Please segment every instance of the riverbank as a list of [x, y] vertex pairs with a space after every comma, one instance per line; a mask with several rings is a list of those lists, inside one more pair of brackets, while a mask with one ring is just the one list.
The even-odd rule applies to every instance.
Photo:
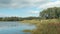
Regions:
[[47, 20], [25, 20], [20, 22], [25, 23], [27, 23], [37, 25], [35, 26], [45, 23], [59, 23], [60, 21], [60, 19], [49, 19]]
[[30, 32], [33, 34], [60, 34], [60, 20], [58, 19], [50, 19], [46, 20], [25, 20], [21, 22], [26, 23], [35, 24], [37, 28], [37, 29]]

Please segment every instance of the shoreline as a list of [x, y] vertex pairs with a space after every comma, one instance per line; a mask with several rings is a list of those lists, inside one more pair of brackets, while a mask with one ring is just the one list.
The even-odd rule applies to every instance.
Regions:
[[[40, 34], [41, 32], [44, 33], [44, 32], [47, 33], [53, 33], [54, 30], [54, 34], [55, 33], [60, 32], [59, 30], [56, 30], [55, 32], [55, 29], [58, 29], [60, 25], [60, 20], [56, 19], [50, 19], [46, 20], [40, 20], [42, 21], [34, 20], [26, 20], [21, 22], [26, 23], [27, 23], [36, 25], [36, 29], [31, 31], [32, 30], [24, 30], [24, 32], [31, 32], [31, 34], [35, 34], [36, 33]], [[48, 28], [48, 32], [47, 30]], [[41, 31], [40, 32], [40, 30], [41, 30]], [[52, 32], [52, 30], [53, 30], [53, 31]]]

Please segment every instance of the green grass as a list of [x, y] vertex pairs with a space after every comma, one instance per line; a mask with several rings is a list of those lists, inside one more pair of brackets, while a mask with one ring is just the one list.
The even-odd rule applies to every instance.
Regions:
[[58, 19], [49, 19], [47, 20], [40, 20], [42, 21], [34, 20], [26, 20], [22, 22], [32, 23], [30, 24], [35, 24], [36, 26], [38, 28], [32, 31], [31, 30], [31, 34], [60, 34], [60, 20]]

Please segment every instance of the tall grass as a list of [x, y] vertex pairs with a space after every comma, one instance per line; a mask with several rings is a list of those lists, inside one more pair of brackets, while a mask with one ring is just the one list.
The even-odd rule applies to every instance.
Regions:
[[51, 19], [53, 20], [44, 21], [43, 19], [42, 23], [39, 23], [41, 24], [36, 27], [38, 28], [31, 33], [33, 34], [60, 34], [60, 21], [57, 19]]
[[30, 21], [26, 20], [25, 22], [32, 23], [34, 23], [37, 27], [38, 28], [32, 31], [31, 30], [31, 34], [60, 34], [60, 19], [49, 19], [47, 20], [39, 20], [41, 21], [35, 20], [28, 20]]

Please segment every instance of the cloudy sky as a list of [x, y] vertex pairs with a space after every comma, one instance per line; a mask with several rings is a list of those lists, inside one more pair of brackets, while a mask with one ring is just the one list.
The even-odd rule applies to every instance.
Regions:
[[52, 7], [60, 7], [60, 0], [0, 0], [0, 17], [13, 16], [25, 17], [32, 16], [39, 16], [39, 12], [43, 10], [44, 9]]

